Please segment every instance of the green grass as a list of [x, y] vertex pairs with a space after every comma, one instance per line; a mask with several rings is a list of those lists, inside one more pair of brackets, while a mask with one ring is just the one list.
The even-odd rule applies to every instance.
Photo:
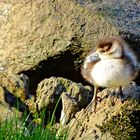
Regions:
[[[60, 131], [56, 129], [55, 124], [55, 114], [54, 116], [57, 107], [60, 100], [60, 97], [57, 102], [53, 112], [50, 118], [49, 117], [46, 125], [44, 125], [45, 115], [46, 114], [43, 111], [40, 119], [39, 117], [40, 123], [36, 124], [35, 122], [37, 121], [30, 121], [27, 126], [27, 118], [30, 116], [25, 113], [23, 115], [21, 120], [18, 116], [19, 115], [14, 115], [17, 116], [13, 119], [5, 121], [0, 123], [0, 140], [66, 140], [66, 134], [60, 135], [62, 134], [57, 135], [57, 132]], [[34, 118], [35, 120], [37, 119], [35, 118]]]
[[14, 120], [9, 121], [11, 122], [6, 122], [1, 124], [0, 127], [0, 140], [60, 140], [64, 138], [62, 138], [56, 137], [56, 132], [57, 134], [56, 130], [50, 128], [44, 127], [40, 125], [36, 127], [31, 131], [27, 128], [26, 128], [24, 124], [19, 123], [16, 119], [16, 121]]
[[57, 132], [56, 128], [53, 125], [49, 124], [53, 122], [51, 122], [45, 126], [42, 124], [37, 125], [37, 126], [32, 124], [27, 126], [26, 128], [25, 123], [25, 121], [23, 121], [17, 118], [14, 119], [9, 120], [11, 121], [6, 121], [0, 124], [0, 140], [66, 140], [66, 136], [62, 135], [60, 137], [56, 136]]

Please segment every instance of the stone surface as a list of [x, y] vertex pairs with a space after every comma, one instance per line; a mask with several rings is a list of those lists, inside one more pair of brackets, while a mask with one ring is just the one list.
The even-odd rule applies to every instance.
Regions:
[[[17, 118], [21, 118], [22, 114], [18, 109], [14, 108], [14, 106], [13, 106], [6, 101], [11, 101], [12, 103], [14, 102], [18, 102], [17, 101], [15, 97], [13, 101], [13, 97], [12, 99], [11, 96], [7, 95], [7, 93], [3, 87], [1, 85], [0, 88], [0, 124], [5, 121], [9, 121], [17, 117]], [[19, 108], [21, 109], [22, 104], [21, 103]], [[14, 104], [16, 107], [16, 103]]]
[[106, 21], [105, 18], [100, 15], [92, 13], [82, 6], [75, 1], [63, 0], [55, 0], [57, 1], [45, 0], [34, 1], [24, 0], [12, 0], [6, 1], [2, 0], [0, 3], [0, 10], [1, 12], [0, 17], [0, 58], [0, 67], [4, 67], [8, 71], [17, 73], [31, 69], [36, 68], [40, 61], [46, 60], [50, 57], [62, 54], [69, 49], [73, 53], [77, 53], [83, 51], [89, 50], [90, 47], [93, 47], [98, 38], [105, 35], [118, 34], [117, 28]]
[[110, 22], [115, 24], [117, 28], [119, 28], [120, 31], [127, 34], [128, 32], [128, 34], [129, 39], [132, 33], [135, 37], [135, 39], [140, 41], [140, 28], [139, 30], [140, 22], [140, 15], [139, 17], [140, 11], [140, 2], [137, 0], [124, 0], [126, 1], [118, 0], [90, 0], [77, 0], [80, 4], [84, 6], [92, 12], [96, 12], [95, 11], [99, 14], [99, 13], [105, 16]]
[[[5, 87], [1, 85], [0, 88], [0, 122], [14, 118], [17, 112], [21, 118], [22, 114], [27, 111], [34, 115], [29, 117], [29, 124], [34, 118], [34, 121], [37, 125], [43, 121], [40, 115], [45, 108], [45, 120], [48, 119], [49, 112], [52, 114], [55, 110], [55, 114], [56, 120], [60, 123], [60, 127], [57, 134], [58, 136], [68, 132], [68, 139], [75, 139], [79, 140], [81, 139], [96, 140], [100, 139], [107, 140], [130, 139], [140, 138], [138, 133], [140, 128], [139, 124], [140, 108], [140, 86], [137, 86], [134, 82], [130, 85], [126, 87], [123, 87], [123, 94], [124, 96], [120, 99], [118, 95], [119, 90], [115, 88], [107, 88], [103, 90], [98, 93], [99, 99], [97, 106], [96, 113], [91, 112], [93, 104], [89, 107], [88, 105], [91, 100], [93, 95], [93, 91], [91, 87], [87, 86], [83, 86], [81, 83], [77, 83], [67, 79], [60, 77], [53, 77], [45, 79], [39, 83], [37, 88], [36, 95], [32, 96], [32, 95], [25, 96], [25, 98], [21, 98], [23, 96], [23, 91], [29, 93], [28, 90], [22, 90], [20, 91], [20, 85], [22, 89], [28, 83], [28, 78], [24, 75], [9, 74], [9, 75], [1, 77], [1, 82], [7, 86]], [[21, 83], [17, 88], [17, 83]], [[17, 89], [18, 98], [16, 92], [14, 93]], [[32, 127], [35, 127], [34, 123]], [[25, 78], [23, 81], [23, 77]], [[22, 96], [18, 95], [21, 94]], [[19, 100], [22, 99], [23, 101]]]
[[[66, 125], [74, 116], [80, 109], [87, 106], [87, 105], [90, 101], [93, 95], [92, 96], [92, 91], [91, 87], [87, 86], [83, 86], [82, 84], [73, 82], [70, 80], [65, 79], [60, 77], [56, 78], [57, 77], [53, 77], [46, 79], [45, 79], [38, 84], [36, 95], [34, 95], [30, 94], [28, 87], [29, 81], [28, 77], [26, 75], [20, 74], [20, 75], [9, 73], [1, 74], [0, 89], [0, 99], [1, 107], [5, 108], [6, 113], [8, 111], [14, 114], [14, 112], [9, 108], [14, 108], [20, 112], [25, 112], [30, 113], [36, 116], [36, 115], [41, 113], [43, 109], [46, 109], [46, 111], [53, 113], [54, 110], [57, 103], [61, 96], [61, 101], [60, 102], [58, 106], [59, 107], [58, 114], [57, 118], [61, 121], [63, 125]], [[5, 113], [1, 113], [1, 114], [5, 116]], [[4, 112], [2, 108], [2, 112]], [[37, 119], [39, 118], [34, 118]]]
[[10, 120], [15, 118], [16, 117], [22, 117], [22, 113], [27, 112], [29, 113], [28, 108], [26, 104], [29, 94], [29, 89], [28, 91], [29, 84], [29, 80], [27, 76], [22, 74], [18, 75], [16, 74], [8, 73], [4, 72], [6, 73], [0, 73], [0, 109], [0, 122], [2, 122], [6, 120]]
[[63, 126], [67, 124], [74, 116], [75, 118], [75, 114], [79, 111], [79, 107], [78, 104], [75, 99], [74, 100], [71, 96], [64, 92], [64, 94], [63, 92], [61, 96], [62, 100], [62, 109], [61, 113], [60, 122]]
[[129, 86], [124, 88], [123, 91], [124, 95], [123, 102], [118, 98], [114, 97], [118, 94], [118, 89], [106, 89], [99, 93], [98, 92], [98, 96], [102, 99], [98, 102], [97, 106], [96, 113], [92, 112], [89, 111], [92, 111], [88, 108], [82, 110], [76, 114], [76, 119], [72, 119], [70, 122], [68, 127], [70, 128], [69, 135], [68, 139], [75, 139], [79, 140], [81, 139], [96, 140], [100, 139], [107, 140], [111, 140], [116, 139], [114, 140], [121, 139], [123, 140], [128, 139], [135, 139], [135, 138], [139, 139], [139, 135], [138, 132], [140, 128], [139, 124], [140, 104], [139, 102], [140, 98], [140, 87], [135, 85], [131, 85]]
[[5, 90], [6, 91], [7, 91], [12, 94], [16, 97], [21, 99], [21, 101], [25, 101], [26, 97], [29, 93], [29, 80], [27, 76], [23, 74], [18, 75], [16, 74], [8, 73], [2, 74], [4, 73], [0, 73], [0, 84]]
[[15, 116], [14, 112], [13, 111], [9, 109], [9, 106], [5, 104], [6, 105], [4, 105], [0, 103], [0, 123], [2, 123], [4, 121], [13, 119]]
[[[59, 114], [59, 116], [61, 112], [60, 122], [61, 121], [63, 125], [65, 125], [69, 122], [71, 118], [73, 118], [76, 113], [77, 112], [82, 108], [86, 107], [90, 101], [93, 95], [92, 93], [92, 89], [91, 88], [87, 86], [83, 86], [82, 84], [73, 82], [64, 78], [58, 77], [59, 78], [54, 77], [50, 77], [52, 78], [45, 79], [38, 84], [36, 100], [35, 102], [36, 104], [36, 110], [40, 111], [46, 108], [46, 110], [51, 111], [53, 112], [55, 107], [57, 103], [61, 96], [61, 100], [62, 104], [58, 104], [57, 106]], [[62, 93], [62, 97], [61, 95]]]

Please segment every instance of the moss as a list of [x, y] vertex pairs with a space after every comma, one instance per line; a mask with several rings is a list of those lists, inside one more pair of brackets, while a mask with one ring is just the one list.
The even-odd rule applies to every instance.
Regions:
[[129, 140], [140, 139], [140, 135], [138, 134], [140, 131], [140, 102], [136, 100], [132, 99], [131, 99], [125, 103], [125, 104], [121, 109], [120, 113], [119, 113], [115, 116], [114, 116], [108, 121], [101, 126], [103, 127], [100, 127], [101, 132], [103, 133], [108, 132], [112, 135], [115, 140]]
[[75, 83], [71, 81], [60, 77], [60, 78], [57, 79], [58, 81], [59, 82], [64, 86], [66, 91], [67, 91], [69, 94], [70, 92], [73, 97], [77, 97], [80, 91], [80, 87]]

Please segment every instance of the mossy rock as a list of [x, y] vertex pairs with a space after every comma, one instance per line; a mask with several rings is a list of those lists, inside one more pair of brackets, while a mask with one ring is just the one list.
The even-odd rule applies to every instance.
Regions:
[[140, 131], [140, 86], [135, 85], [137, 84], [133, 84], [126, 87], [123, 87], [123, 97], [121, 100], [118, 96], [118, 89], [116, 88], [107, 88], [98, 93], [98, 98], [100, 99], [97, 104], [96, 109], [96, 113], [91, 110], [94, 106], [93, 105], [94, 103], [89, 106], [86, 108], [76, 113], [75, 117], [76, 118], [71, 120], [69, 124], [70, 128], [70, 132], [68, 138], [69, 139], [86, 139], [91, 140], [95, 139], [116, 140], [129, 140], [140, 139], [139, 133]]
[[[45, 116], [48, 118], [50, 117], [48, 116], [56, 111], [56, 116], [58, 120], [60, 119], [60, 114], [63, 114], [65, 113], [66, 117], [67, 117], [65, 121], [66, 123], [71, 120], [67, 118], [73, 118], [75, 113], [79, 111], [79, 109], [86, 107], [89, 103], [93, 95], [92, 94], [92, 88], [88, 86], [84, 86], [80, 83], [76, 83], [70, 80], [60, 77], [50, 77], [52, 78], [47, 78], [41, 81], [38, 85], [38, 87], [36, 93], [36, 99], [35, 104], [37, 105], [33, 107], [33, 111], [34, 109], [37, 110], [33, 113], [37, 116], [37, 115], [40, 116], [40, 115], [44, 110], [47, 115]], [[55, 110], [56, 106], [58, 108]], [[60, 95], [63, 93], [63, 96]], [[61, 113], [62, 111], [63, 109], [63, 113]], [[63, 115], [61, 117], [62, 119], [63, 117]]]
[[108, 131], [113, 137], [116, 140], [129, 140], [140, 139], [140, 134], [139, 136], [140, 128], [140, 101], [138, 101], [134, 99], [130, 99], [121, 109], [120, 111], [121, 113], [118, 112], [115, 116], [111, 116], [113, 117], [105, 123], [104, 122], [100, 130], [104, 133]]

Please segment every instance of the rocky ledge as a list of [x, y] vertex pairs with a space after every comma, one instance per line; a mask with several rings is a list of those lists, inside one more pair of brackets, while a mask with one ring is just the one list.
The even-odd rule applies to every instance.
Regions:
[[[123, 87], [123, 98], [118, 98], [119, 90], [115, 88], [107, 88], [102, 90], [98, 93], [99, 99], [97, 106], [96, 113], [92, 111], [93, 104], [90, 106], [88, 106], [93, 96], [93, 91], [91, 86], [85, 86], [80, 83], [75, 83], [70, 80], [59, 77], [58, 78], [54, 77], [43, 79], [38, 85], [36, 92], [34, 95], [29, 92], [29, 82], [27, 76], [23, 75], [10, 74], [6, 75], [6, 73], [1, 80], [1, 85], [0, 89], [1, 97], [0, 105], [1, 107], [0, 114], [0, 118], [1, 122], [5, 120], [13, 118], [15, 115], [15, 110], [19, 115], [22, 119], [22, 115], [25, 111], [31, 114], [29, 119], [30, 123], [32, 120], [36, 125], [44, 121], [40, 114], [45, 111], [45, 119], [46, 121], [51, 114], [55, 113], [56, 121], [60, 127], [57, 127], [58, 131], [58, 135], [68, 132], [68, 139], [86, 139], [90, 140], [95, 139], [110, 139], [114, 140], [121, 139], [131, 139], [140, 138], [138, 133], [140, 129], [139, 121], [140, 119], [140, 86], [137, 86], [135, 82], [126, 87]], [[8, 80], [3, 80], [5, 78]]]

